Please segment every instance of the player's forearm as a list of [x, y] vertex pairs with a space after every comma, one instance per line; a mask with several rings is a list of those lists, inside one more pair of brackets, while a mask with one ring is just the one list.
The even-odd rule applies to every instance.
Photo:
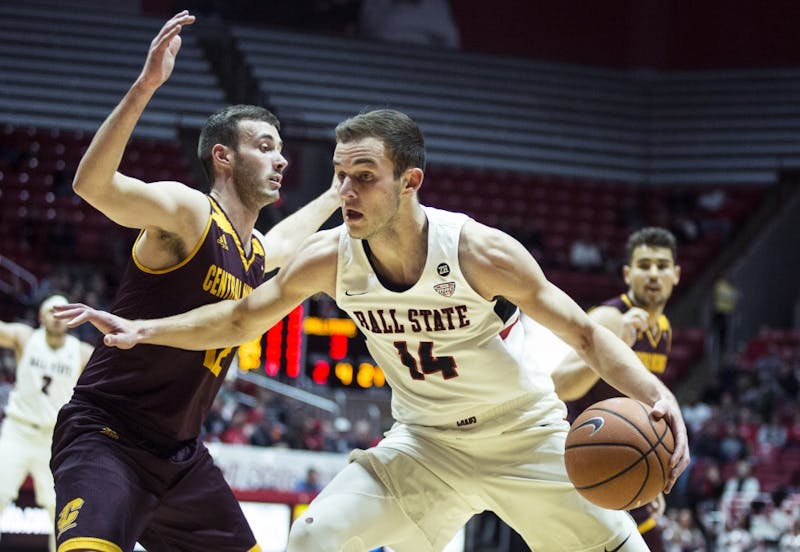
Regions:
[[644, 366], [634, 352], [620, 339], [607, 329], [599, 325], [595, 327], [592, 339], [592, 347], [584, 355], [588, 363], [594, 367], [601, 378], [625, 395], [651, 405], [663, 398], [671, 397], [672, 394], [666, 386]]
[[239, 345], [243, 343], [257, 338], [280, 320], [302, 301], [303, 296], [283, 293], [279, 282], [280, 275], [269, 282], [258, 287], [248, 296], [240, 300], [228, 300], [203, 306], [181, 314], [165, 318], [149, 320], [140, 320], [133, 322], [134, 326], [135, 343], [142, 343], [162, 345], [191, 350], [206, 350]]
[[561, 399], [565, 401], [577, 400], [585, 395], [599, 379], [598, 375], [576, 352], [570, 352], [566, 356], [553, 371], [551, 375], [554, 383], [556, 392]]
[[102, 124], [94, 136], [86, 152], [80, 161], [73, 184], [74, 191], [91, 203], [93, 199], [111, 191], [114, 176], [119, 166], [126, 146], [140, 117], [156, 89], [137, 81], [129, 90], [122, 100]]
[[265, 241], [268, 245], [267, 258], [270, 265], [268, 269], [283, 266], [290, 256], [296, 253], [302, 241], [318, 230], [323, 223], [333, 214], [340, 204], [340, 198], [332, 186], [319, 196], [273, 226], [265, 236]]
[[238, 345], [259, 335], [251, 335], [240, 321], [236, 311], [237, 301], [230, 300], [203, 306], [182, 314], [164, 318], [132, 321], [136, 343], [161, 345], [190, 350], [205, 350]]

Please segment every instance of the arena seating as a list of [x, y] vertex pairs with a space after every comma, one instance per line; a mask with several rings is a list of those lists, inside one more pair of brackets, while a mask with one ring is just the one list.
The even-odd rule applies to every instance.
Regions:
[[800, 166], [800, 156], [794, 146], [800, 137], [800, 119], [795, 115], [800, 95], [800, 73], [797, 69], [741, 70], [693, 72], [643, 72], [569, 65], [431, 49], [407, 44], [365, 43], [359, 40], [237, 25], [231, 31], [267, 102], [301, 135], [328, 138], [335, 123], [366, 108], [390, 106], [405, 110], [419, 121], [427, 137], [431, 162], [446, 165], [626, 182], [675, 183], [774, 183], [778, 169]]
[[[0, 132], [0, 252], [41, 278], [49, 273], [54, 264], [79, 261], [107, 264], [112, 249], [122, 240], [127, 244], [131, 233], [118, 227], [72, 192], [72, 179], [81, 156], [88, 146], [91, 136], [85, 132], [53, 129], [43, 130], [32, 127], [16, 127], [6, 124]], [[174, 179], [195, 186], [194, 176], [179, 143], [174, 140], [158, 140], [138, 139], [129, 144], [121, 169], [125, 174], [149, 180]]]
[[[113, 6], [77, 10], [55, 2], [45, 7], [23, 3], [0, 3], [0, 70], [3, 76], [3, 85], [0, 89], [0, 123], [47, 128], [73, 129], [94, 132], [139, 73], [150, 41], [163, 22], [160, 18], [149, 18], [126, 12], [122, 17], [113, 13]], [[198, 44], [196, 33], [184, 33], [182, 40], [180, 67], [151, 102], [136, 129], [135, 136], [174, 140], [179, 127], [200, 127], [208, 115], [225, 104], [224, 94]]]

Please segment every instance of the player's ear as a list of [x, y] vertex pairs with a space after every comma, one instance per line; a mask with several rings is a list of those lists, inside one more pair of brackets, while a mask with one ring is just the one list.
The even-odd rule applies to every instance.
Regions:
[[211, 150], [211, 156], [213, 160], [217, 163], [227, 166], [229, 166], [231, 162], [229, 152], [229, 148], [221, 144], [215, 144]]
[[424, 178], [424, 174], [421, 169], [416, 167], [406, 170], [402, 177], [403, 185], [404, 190], [414, 191], [418, 191]]
[[631, 269], [629, 265], [625, 264], [627, 265], [623, 265], [622, 272], [623, 278], [626, 285], [630, 285], [630, 273]]

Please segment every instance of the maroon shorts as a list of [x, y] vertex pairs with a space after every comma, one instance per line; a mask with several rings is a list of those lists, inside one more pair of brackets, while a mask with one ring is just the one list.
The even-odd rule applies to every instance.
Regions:
[[62, 411], [54, 436], [51, 466], [54, 475], [57, 500], [56, 540], [59, 548], [69, 541], [70, 547], [130, 551], [138, 540], [149, 552], [213, 550], [223, 552], [243, 552], [260, 550], [237, 501], [206, 448], [199, 440], [184, 445], [167, 458], [129, 442], [123, 432], [94, 420], [93, 416], [67, 415]]

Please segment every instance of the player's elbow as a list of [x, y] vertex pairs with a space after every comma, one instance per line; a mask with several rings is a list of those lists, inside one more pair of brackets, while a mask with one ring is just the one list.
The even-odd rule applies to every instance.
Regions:
[[73, 192], [77, 195], [85, 199], [90, 187], [88, 182], [86, 178], [82, 178], [78, 173], [73, 180], [72, 185]]
[[72, 184], [72, 188], [75, 194], [94, 206], [100, 198], [103, 187], [97, 185], [95, 181], [92, 178], [82, 175], [79, 170], [75, 177]]
[[262, 334], [268, 329], [262, 326], [258, 321], [258, 317], [249, 312], [241, 301], [239, 304], [234, 306], [230, 315], [226, 333], [228, 337], [227, 339], [231, 345], [235, 345], [258, 338]]

